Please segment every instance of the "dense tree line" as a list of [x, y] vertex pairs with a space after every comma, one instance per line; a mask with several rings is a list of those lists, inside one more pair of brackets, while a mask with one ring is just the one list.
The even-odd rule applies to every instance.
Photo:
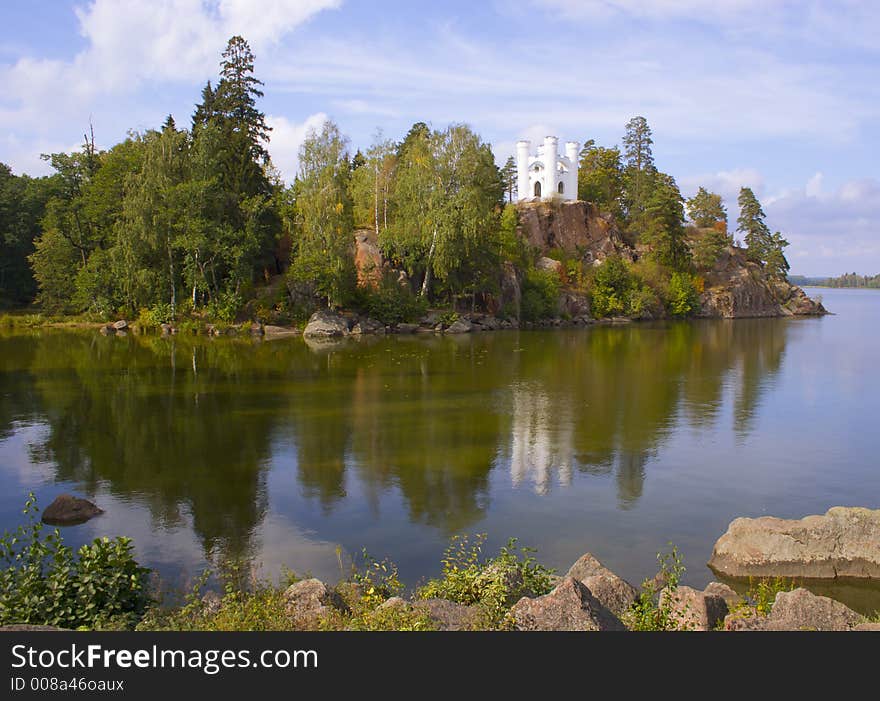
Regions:
[[[554, 315], [560, 282], [579, 286], [596, 298], [594, 307], [610, 315], [689, 314], [696, 306], [699, 272], [710, 269], [733, 240], [727, 229], [727, 215], [720, 197], [702, 188], [686, 203], [673, 177], [659, 170], [654, 162], [652, 130], [643, 116], [628, 122], [620, 147], [605, 148], [588, 139], [580, 154], [578, 195], [611, 215], [639, 253], [639, 267], [613, 262], [601, 272], [586, 261], [565, 261], [567, 271], [558, 281], [535, 269], [536, 256], [517, 236], [516, 171], [512, 157], [499, 169], [490, 146], [466, 125], [454, 124], [439, 130], [417, 121], [399, 143], [378, 132], [369, 148], [353, 152], [348, 138], [330, 120], [308, 135], [299, 151], [299, 170], [290, 188], [281, 183], [266, 146], [270, 130], [259, 106], [263, 83], [254, 76], [254, 57], [245, 39], [235, 36], [223, 53], [217, 82], [205, 84], [188, 128], [179, 128], [170, 115], [161, 127], [136, 134], [107, 150], [99, 150], [91, 133], [77, 152], [45, 155], [55, 173], [45, 178], [16, 177], [6, 165], [0, 169], [0, 295], [7, 306], [36, 300], [47, 312], [138, 315], [154, 324], [194, 314], [225, 321], [270, 314], [301, 315], [320, 305], [378, 310], [422, 308], [430, 304], [474, 307], [499, 293], [501, 266], [510, 262], [521, 272], [526, 316]], [[738, 223], [750, 258], [782, 278], [788, 270], [781, 233], [770, 234], [755, 194], [743, 188]], [[358, 288], [353, 235], [357, 228], [371, 230], [393, 273], [371, 290]]]
[[880, 274], [872, 276], [863, 275], [859, 275], [854, 272], [844, 274], [838, 277], [830, 278], [821, 281], [821, 285], [838, 288], [869, 288], [880, 289]]

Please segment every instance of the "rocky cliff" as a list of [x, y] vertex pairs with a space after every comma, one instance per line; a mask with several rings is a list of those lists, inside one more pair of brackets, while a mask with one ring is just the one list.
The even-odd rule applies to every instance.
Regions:
[[[802, 289], [785, 281], [769, 279], [760, 265], [747, 260], [743, 249], [731, 246], [723, 253], [713, 269], [704, 274], [704, 288], [699, 316], [730, 318], [817, 315], [828, 313], [820, 303], [809, 298]], [[519, 204], [520, 233], [529, 244], [544, 254], [553, 249], [560, 249], [569, 255], [578, 256], [589, 262], [598, 263], [614, 253], [634, 262], [641, 253], [627, 241], [610, 216], [600, 213], [596, 207], [586, 202], [576, 201], [559, 203], [531, 202]]]

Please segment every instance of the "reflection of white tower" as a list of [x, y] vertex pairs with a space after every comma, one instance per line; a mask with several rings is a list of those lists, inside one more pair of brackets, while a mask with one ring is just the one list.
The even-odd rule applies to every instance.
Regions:
[[511, 432], [510, 459], [511, 480], [516, 487], [524, 480], [530, 477], [538, 494], [545, 494], [549, 488], [553, 471], [558, 469], [558, 481], [563, 486], [569, 486], [572, 477], [573, 434], [573, 419], [567, 408], [551, 401], [547, 393], [536, 387], [513, 387], [513, 422]]
[[577, 200], [578, 142], [565, 142], [565, 155], [560, 156], [558, 152], [558, 138], [554, 136], [545, 136], [543, 144], [538, 147], [536, 156], [530, 156], [531, 143], [527, 140], [517, 141], [517, 168], [518, 200], [545, 199], [559, 198], [563, 200]]

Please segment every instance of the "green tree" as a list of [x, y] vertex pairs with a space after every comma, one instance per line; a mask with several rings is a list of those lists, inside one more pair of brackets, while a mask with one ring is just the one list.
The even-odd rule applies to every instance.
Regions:
[[670, 176], [660, 173], [655, 173], [650, 197], [646, 203], [645, 211], [640, 218], [641, 241], [649, 247], [651, 256], [660, 263], [675, 270], [685, 270], [691, 263], [691, 257], [685, 236], [684, 223], [684, 201], [674, 179]]
[[33, 301], [37, 291], [36, 282], [27, 258], [34, 252], [34, 241], [41, 232], [40, 222], [45, 212], [46, 204], [52, 195], [57, 182], [55, 178], [32, 178], [25, 175], [16, 176], [6, 164], [0, 163], [0, 306], [25, 304]]
[[714, 226], [718, 223], [723, 223], [726, 227], [727, 219], [727, 213], [720, 195], [708, 192], [705, 188], [700, 187], [695, 195], [687, 201], [686, 205], [689, 218], [697, 227], [706, 228]]
[[502, 185], [509, 204], [515, 201], [517, 194], [517, 166], [514, 157], [510, 155], [501, 170], [501, 175]]
[[626, 216], [631, 221], [639, 219], [647, 207], [655, 180], [654, 176], [655, 170], [652, 148], [653, 142], [651, 129], [644, 117], [636, 116], [627, 123], [622, 141], [625, 170], [624, 185], [624, 201]]
[[618, 220], [622, 215], [622, 204], [624, 192], [624, 176], [620, 151], [616, 148], [608, 148], [597, 146], [593, 140], [588, 140], [581, 149], [579, 157], [578, 180], [578, 198], [596, 204], [602, 211], [609, 212]]
[[698, 232], [696, 238], [691, 243], [691, 249], [694, 264], [698, 270], [708, 270], [713, 267], [727, 248], [733, 243], [729, 234], [720, 227], [712, 227]]
[[353, 217], [351, 200], [349, 196], [350, 164], [348, 156], [348, 140], [341, 133], [335, 123], [326, 121], [319, 132], [310, 132], [299, 150], [299, 172], [295, 185], [297, 227], [289, 276], [296, 293], [316, 296], [322, 299], [331, 307], [343, 305], [354, 290], [356, 278], [352, 250]]
[[765, 263], [765, 269], [771, 277], [782, 279], [787, 279], [790, 268], [789, 264], [784, 254], [784, 248], [790, 244], [778, 230], [772, 235]]
[[757, 198], [750, 188], [742, 187], [738, 197], [740, 212], [737, 231], [743, 233], [747, 256], [752, 261], [761, 263], [767, 260], [772, 248], [772, 236], [764, 220], [766, 216]]

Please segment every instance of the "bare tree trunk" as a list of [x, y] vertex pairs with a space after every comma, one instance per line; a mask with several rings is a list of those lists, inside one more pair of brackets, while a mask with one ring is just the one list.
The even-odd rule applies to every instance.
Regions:
[[375, 176], [374, 199], [374, 214], [375, 232], [378, 237], [379, 233], [379, 172], [378, 161], [375, 165]]
[[432, 261], [436, 246], [437, 234], [437, 230], [435, 226], [432, 236], [432, 242], [426, 260], [426, 270], [420, 294], [420, 297], [426, 297], [430, 284], [432, 265]]

